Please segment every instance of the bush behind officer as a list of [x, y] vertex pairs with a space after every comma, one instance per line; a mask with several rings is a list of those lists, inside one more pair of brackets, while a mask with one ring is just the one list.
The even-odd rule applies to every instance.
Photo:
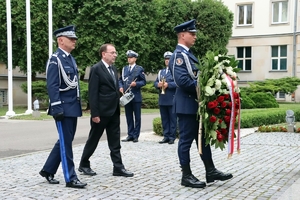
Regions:
[[156, 79], [154, 83], [154, 87], [158, 89], [159, 89], [159, 106], [162, 124], [163, 130], [163, 134], [164, 138], [160, 141], [158, 142], [161, 144], [166, 143], [170, 144], [174, 144], [176, 137], [177, 120], [176, 113], [173, 113], [172, 109], [173, 103], [173, 99], [175, 94], [176, 88], [177, 87], [174, 81], [172, 74], [171, 74], [168, 66], [169, 60], [172, 54], [172, 52], [168, 51], [164, 53], [165, 64], [165, 68], [159, 71]]
[[129, 49], [126, 53], [128, 60], [129, 65], [124, 67], [123, 67], [121, 76], [119, 79], [119, 90], [121, 93], [130, 92], [134, 93], [134, 98], [130, 102], [125, 105], [125, 112], [128, 129], [128, 135], [126, 139], [122, 140], [124, 142], [132, 141], [137, 143], [140, 134], [141, 124], [141, 108], [142, 102], [141, 87], [146, 86], [146, 80], [143, 67], [136, 64], [136, 62], [138, 55], [137, 53]]
[[[179, 126], [179, 132], [180, 136], [178, 146], [178, 154], [180, 163], [182, 170], [182, 174], [181, 185], [196, 188], [203, 188], [207, 185], [204, 182], [199, 181], [192, 173], [190, 167], [190, 147], [195, 139], [198, 148], [199, 117], [197, 117], [198, 105], [196, 87], [198, 75], [198, 70], [194, 63], [199, 63], [196, 57], [192, 53], [190, 49], [194, 44], [196, 40], [196, 35], [195, 20], [191, 20], [179, 25], [174, 28], [178, 38], [178, 44], [170, 59], [169, 65], [176, 84], [178, 86], [175, 93], [173, 110], [177, 114]], [[202, 155], [200, 155], [205, 167], [206, 173], [206, 183], [210, 184], [218, 180], [224, 181], [233, 177], [232, 174], [226, 174], [216, 169], [213, 162], [210, 145], [205, 145], [204, 132], [202, 135]]]
[[68, 26], [54, 31], [54, 34], [57, 39], [58, 47], [57, 51], [48, 60], [46, 72], [47, 89], [50, 100], [49, 105], [48, 114], [54, 117], [59, 134], [59, 139], [54, 146], [40, 173], [41, 176], [45, 177], [50, 184], [58, 184], [60, 183], [54, 178], [61, 161], [66, 184], [66, 187], [79, 188], [84, 188], [87, 184], [79, 181], [75, 172], [74, 167], [72, 146], [72, 142], [74, 138], [77, 126], [77, 118], [83, 115], [81, 107], [79, 83], [79, 79], [77, 66], [75, 60], [70, 53], [75, 47], [77, 39], [74, 26]]

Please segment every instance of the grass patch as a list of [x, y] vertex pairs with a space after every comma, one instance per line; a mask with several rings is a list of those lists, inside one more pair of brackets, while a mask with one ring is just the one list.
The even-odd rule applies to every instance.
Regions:
[[[40, 110], [41, 114], [40, 117], [33, 117], [32, 114], [23, 114], [26, 112], [27, 108], [28, 107], [20, 106], [18, 107], [14, 107], [13, 110], [15, 112], [16, 116], [10, 118], [10, 119], [21, 120], [44, 120], [53, 119], [53, 117], [48, 115], [47, 116], [46, 110]], [[142, 109], [142, 114], [152, 114], [159, 113], [159, 109]], [[5, 116], [7, 111], [8, 111], [8, 107], [6, 106], [2, 106], [4, 107], [0, 107], [0, 116]], [[84, 117], [88, 117], [90, 116], [90, 112], [89, 110], [85, 110], [84, 111], [85, 107], [83, 107], [83, 115]], [[121, 107], [121, 113], [125, 113], [125, 108], [123, 107]], [[20, 115], [21, 114], [23, 115]]]

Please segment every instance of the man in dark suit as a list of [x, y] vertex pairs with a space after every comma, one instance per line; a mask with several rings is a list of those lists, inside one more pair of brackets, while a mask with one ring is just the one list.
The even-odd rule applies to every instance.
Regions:
[[73, 159], [72, 144], [75, 135], [77, 124], [77, 117], [83, 116], [81, 107], [79, 83], [79, 79], [77, 66], [75, 60], [70, 53], [75, 47], [77, 39], [74, 26], [68, 26], [63, 28], [59, 29], [54, 32], [54, 36], [57, 38], [58, 48], [56, 52], [52, 55], [48, 61], [46, 70], [47, 76], [47, 89], [50, 100], [49, 105], [48, 114], [53, 116], [55, 120], [59, 135], [59, 139], [54, 146], [49, 156], [40, 173], [41, 176], [45, 177], [50, 184], [57, 184], [60, 182], [53, 178], [61, 162], [66, 183], [66, 187], [79, 188], [84, 188], [87, 184], [79, 181], [75, 172]]
[[96, 173], [91, 169], [89, 160], [97, 147], [99, 141], [105, 129], [106, 129], [108, 145], [109, 145], [111, 159], [113, 163], [113, 176], [119, 176], [132, 177], [134, 174], [126, 170], [122, 162], [120, 151], [121, 147], [120, 142], [120, 108], [119, 101], [120, 97], [119, 93], [116, 68], [113, 64], [117, 56], [117, 52], [113, 44], [103, 44], [99, 50], [99, 54], [103, 59], [99, 62], [91, 67], [89, 78], [88, 92], [91, 116], [91, 127], [88, 139], [85, 145], [82, 155], [80, 163], [79, 171], [87, 175], [96, 175]]
[[197, 84], [198, 70], [195, 64], [198, 63], [198, 59], [193, 55], [190, 49], [194, 44], [197, 37], [196, 35], [195, 20], [190, 20], [173, 28], [177, 34], [178, 44], [170, 59], [169, 66], [170, 69], [177, 87], [174, 99], [173, 111], [177, 114], [179, 126], [179, 133], [178, 154], [180, 163], [182, 170], [182, 174], [181, 185], [188, 187], [199, 188], [204, 188], [206, 184], [210, 184], [218, 180], [224, 181], [233, 178], [232, 174], [228, 173], [224, 173], [216, 169], [213, 162], [210, 145], [205, 145], [205, 141], [204, 134], [202, 134], [202, 154], [200, 155], [205, 167], [206, 173], [206, 183], [198, 180], [192, 173], [190, 167], [190, 147], [195, 139], [198, 148], [199, 119], [197, 116], [198, 107], [196, 86]]
[[[126, 91], [130, 92], [130, 91], [134, 94], [134, 98], [130, 102], [125, 105], [125, 113], [127, 122], [128, 130], [128, 135], [126, 139], [122, 140], [124, 142], [132, 141], [137, 143], [140, 134], [141, 124], [141, 108], [142, 102], [141, 87], [146, 86], [146, 80], [143, 67], [136, 65], [136, 62], [138, 55], [137, 53], [129, 49], [126, 53], [129, 65], [124, 67], [123, 67], [121, 76], [119, 80], [119, 90], [122, 94]], [[134, 118], [133, 116], [134, 113]]]
[[173, 99], [175, 94], [176, 88], [177, 87], [171, 74], [168, 66], [169, 60], [172, 54], [173, 53], [168, 51], [164, 53], [165, 64], [165, 68], [159, 71], [157, 78], [154, 83], [155, 88], [159, 89], [159, 106], [162, 124], [164, 138], [160, 141], [158, 142], [161, 144], [166, 143], [170, 144], [174, 144], [176, 137], [177, 120], [176, 113], [172, 112], [173, 103]]

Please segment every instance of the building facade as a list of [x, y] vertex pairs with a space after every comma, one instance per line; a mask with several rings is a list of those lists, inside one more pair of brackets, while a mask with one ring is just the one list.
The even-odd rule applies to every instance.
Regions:
[[[227, 46], [229, 56], [233, 55], [240, 61], [239, 66], [242, 70], [238, 73], [240, 86], [246, 86], [249, 82], [258, 81], [262, 81], [266, 79], [275, 79], [287, 77], [300, 77], [300, 53], [299, 38], [298, 34], [299, 30], [299, 7], [298, 0], [223, 0], [223, 2], [234, 14], [234, 21], [232, 29], [232, 36]], [[294, 95], [288, 95], [281, 92], [276, 95], [277, 100], [300, 102], [300, 89], [297, 89]]]

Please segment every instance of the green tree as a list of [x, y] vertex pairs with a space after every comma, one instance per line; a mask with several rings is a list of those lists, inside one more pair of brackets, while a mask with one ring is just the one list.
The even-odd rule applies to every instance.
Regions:
[[[173, 51], [176, 45], [177, 41], [176, 35], [173, 30], [174, 26], [191, 19], [197, 18], [198, 40], [193, 48], [194, 54], [202, 58], [208, 50], [216, 51], [222, 53], [226, 52], [226, 45], [231, 34], [232, 21], [233, 15], [221, 1], [213, 0], [201, 0], [194, 2], [183, 0], [113, 0], [109, 1], [101, 0], [87, 0], [83, 1], [77, 0], [68, 1], [64, 0], [53, 0], [53, 30], [68, 25], [73, 24], [77, 26], [77, 34], [79, 38], [76, 49], [72, 53], [76, 59], [82, 75], [86, 67], [91, 66], [99, 60], [98, 51], [101, 44], [106, 43], [113, 43], [117, 48], [119, 55], [116, 61], [116, 66], [120, 69], [127, 64], [126, 51], [131, 49], [139, 53], [139, 57], [137, 63], [141, 65], [145, 68], [146, 73], [156, 73], [163, 65], [163, 53], [166, 51]], [[32, 70], [33, 76], [38, 72], [44, 72], [46, 61], [48, 57], [48, 2], [43, 0], [31, 0], [31, 20]], [[12, 6], [12, 28], [13, 50], [13, 66], [20, 66], [21, 70], [26, 73], [27, 69], [26, 26], [26, 6], [24, 0], [15, 0], [11, 2]], [[0, 61], [7, 63], [6, 12], [6, 1], [0, 1]], [[54, 42], [54, 48], [54, 52], [57, 44]]]
[[[46, 61], [48, 57], [48, 27], [47, 29], [48, 21], [48, 5], [47, 1], [40, 0], [31, 1], [31, 48], [32, 50], [31, 57], [33, 79], [36, 73], [45, 71], [45, 67]], [[11, 2], [11, 11], [12, 33], [12, 44], [13, 66], [19, 66], [21, 70], [25, 73], [27, 73], [27, 46], [26, 23], [26, 5], [25, 1], [17, 0]], [[1, 0], [0, 5], [0, 48], [0, 61], [6, 63], [7, 63], [7, 29], [6, 6], [6, 2]]]
[[166, 51], [173, 51], [177, 43], [177, 36], [173, 30], [175, 26], [191, 19], [196, 19], [196, 28], [198, 29], [196, 42], [192, 49], [195, 55], [201, 59], [205, 56], [206, 52], [211, 51], [222, 54], [227, 53], [226, 46], [232, 33], [233, 14], [221, 1], [215, 0], [199, 0], [194, 2], [185, 0], [155, 0], [157, 7], [158, 15], [157, 22], [155, 43], [153, 46], [154, 51], [150, 52], [151, 60], [155, 60], [156, 64], [152, 71], [153, 72], [157, 72], [163, 65], [163, 53]]
[[105, 43], [111, 43], [115, 45], [119, 54], [116, 61], [116, 66], [120, 69], [127, 64], [126, 51], [130, 49], [136, 51], [139, 55], [137, 63], [145, 68], [145, 71], [149, 71], [150, 66], [149, 61], [149, 52], [152, 52], [153, 41], [155, 37], [156, 17], [156, 10], [152, 1], [128, 0], [127, 1], [119, 0], [105, 1], [107, 0], [88, 0], [83, 3], [74, 21], [77, 26], [77, 33], [79, 37], [77, 51], [78, 55], [76, 57], [79, 66], [90, 66], [99, 61], [98, 51], [100, 46]]

